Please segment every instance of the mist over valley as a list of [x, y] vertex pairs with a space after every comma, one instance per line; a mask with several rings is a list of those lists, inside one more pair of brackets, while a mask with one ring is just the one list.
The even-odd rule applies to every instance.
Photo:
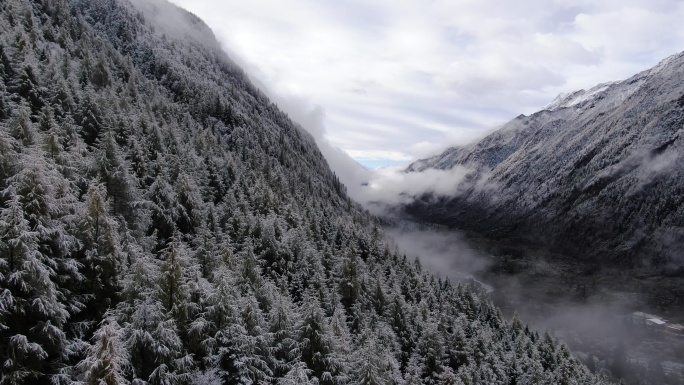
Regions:
[[[682, 254], [684, 223], [684, 166], [684, 118], [683, 87], [684, 55], [678, 54], [631, 78], [564, 95], [530, 116], [521, 115], [484, 138], [413, 163], [406, 167], [379, 171], [367, 187], [367, 208], [385, 219], [388, 234], [394, 238], [403, 254], [419, 257], [424, 267], [456, 281], [480, 280], [471, 283], [484, 289], [510, 317], [515, 310], [538, 330], [551, 330], [592, 361], [592, 354], [606, 367], [633, 381], [658, 378], [682, 366], [682, 341], [678, 329], [684, 320], [684, 272]], [[644, 313], [658, 326], [664, 332], [635, 325], [635, 313]], [[624, 352], [624, 367], [614, 363], [618, 349]]]

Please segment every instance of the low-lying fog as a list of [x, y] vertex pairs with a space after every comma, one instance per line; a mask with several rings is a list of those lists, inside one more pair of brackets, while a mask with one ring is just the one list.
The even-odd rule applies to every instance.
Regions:
[[[489, 254], [479, 242], [457, 231], [430, 227], [402, 221], [384, 229], [391, 236], [401, 251], [409, 257], [420, 256], [421, 266], [443, 277], [447, 277], [453, 282], [462, 282], [474, 277], [481, 282], [481, 286], [502, 309], [505, 316], [510, 317], [516, 310], [522, 320], [541, 334], [547, 330], [564, 340], [589, 367], [609, 370], [629, 384], [646, 383], [678, 383], [678, 379], [673, 382], [670, 378], [684, 372], [684, 340], [658, 334], [629, 324], [629, 315], [636, 310], [642, 310], [643, 303], [635, 293], [614, 292], [602, 287], [601, 282], [580, 277], [574, 282], [574, 278], [561, 270], [555, 271], [555, 266], [535, 255], [523, 255], [517, 257], [530, 262], [525, 272], [518, 274], [496, 270], [502, 257]], [[668, 382], [663, 379], [663, 375], [669, 375]]]
[[471, 247], [464, 239], [463, 235], [457, 232], [439, 229], [417, 229], [411, 229], [395, 227], [386, 227], [385, 232], [390, 235], [404, 254], [410, 257], [420, 256], [420, 261], [423, 267], [453, 281], [457, 282], [469, 277], [474, 273], [485, 270], [491, 263], [484, 255]]

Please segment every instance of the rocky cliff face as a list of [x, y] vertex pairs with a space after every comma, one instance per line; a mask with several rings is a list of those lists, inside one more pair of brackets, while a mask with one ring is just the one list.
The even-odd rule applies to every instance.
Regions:
[[678, 54], [664, 60], [655, 67], [622, 81], [607, 83], [559, 97], [540, 111], [530, 116], [519, 116], [479, 142], [463, 147], [449, 149], [440, 155], [413, 163], [406, 172], [421, 172], [430, 168], [449, 169], [457, 165], [470, 167], [474, 172], [461, 186], [453, 198], [436, 200], [425, 196], [405, 208], [407, 212], [421, 219], [479, 232], [491, 237], [539, 243], [575, 256], [670, 272], [681, 271], [684, 261], [680, 250], [684, 242], [684, 62], [684, 54]]

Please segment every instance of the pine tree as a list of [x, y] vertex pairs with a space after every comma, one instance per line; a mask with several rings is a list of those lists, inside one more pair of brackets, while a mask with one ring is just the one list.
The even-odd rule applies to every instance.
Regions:
[[42, 93], [43, 91], [39, 85], [34, 68], [30, 65], [26, 65], [21, 71], [18, 78], [16, 78], [16, 82], [12, 85], [12, 89], [15, 93], [26, 101], [31, 111], [31, 113], [37, 115], [44, 105], [44, 102]]
[[444, 343], [441, 334], [438, 329], [438, 325], [432, 323], [428, 323], [423, 326], [422, 333], [417, 345], [417, 351], [419, 352], [421, 359], [421, 365], [423, 369], [422, 377], [429, 383], [436, 383], [443, 370], [442, 363], [444, 351]]
[[289, 299], [281, 294], [276, 294], [276, 298], [269, 317], [270, 321], [270, 338], [271, 362], [270, 366], [274, 378], [278, 378], [285, 377], [298, 363], [299, 349], [299, 345], [296, 340], [295, 326], [298, 321], [298, 315], [293, 309]]
[[177, 217], [176, 206], [176, 197], [172, 187], [167, 181], [164, 176], [158, 176], [154, 182], [149, 188], [146, 196], [151, 202], [151, 225], [148, 231], [148, 236], [156, 232], [159, 242], [163, 245], [170, 240], [176, 229], [175, 221]]
[[126, 376], [130, 363], [130, 358], [127, 350], [125, 346], [124, 336], [124, 332], [112, 315], [108, 315], [101, 323], [99, 329], [94, 333], [93, 340], [93, 344], [89, 347], [87, 357], [78, 363], [77, 369], [82, 371], [83, 385], [123, 385], [129, 383]]
[[76, 122], [80, 125], [81, 129], [80, 133], [86, 144], [91, 146], [95, 144], [99, 136], [102, 125], [101, 113], [95, 100], [93, 100], [92, 91], [88, 90], [79, 105], [79, 109], [76, 115]]
[[175, 321], [166, 316], [162, 304], [152, 298], [148, 297], [136, 301], [134, 311], [126, 328], [127, 334], [126, 343], [131, 355], [134, 377], [148, 382], [152, 384], [163, 384], [179, 380], [186, 377], [190, 369], [183, 359], [182, 350], [182, 342], [178, 335]]
[[[15, 149], [15, 140], [5, 133], [5, 127], [0, 126], [0, 189], [5, 190], [9, 182], [8, 178], [16, 174], [17, 170], [19, 157]], [[0, 202], [4, 201], [2, 196], [0, 194]]]
[[0, 313], [0, 360], [2, 364], [0, 384], [14, 384], [32, 380], [45, 379], [44, 375], [54, 373], [55, 367], [51, 368], [50, 361], [57, 362], [64, 357], [65, 336], [62, 329], [68, 315], [64, 305], [60, 302], [57, 288], [53, 280], [55, 275], [55, 267], [40, 251], [40, 234], [30, 229], [30, 221], [25, 218], [26, 214], [19, 196], [14, 196], [0, 214], [0, 245], [3, 257], [0, 261], [0, 287], [2, 291]]
[[388, 370], [386, 360], [388, 355], [379, 345], [373, 334], [373, 328], [366, 328], [367, 332], [362, 336], [363, 344], [355, 354], [356, 356], [354, 364], [354, 376], [357, 380], [352, 383], [362, 385], [381, 385], [390, 384], [392, 379], [391, 374]]
[[320, 383], [315, 379], [311, 379], [310, 376], [311, 371], [303, 362], [298, 362], [286, 373], [284, 377], [277, 380], [277, 385], [312, 385]]
[[349, 249], [347, 256], [342, 262], [340, 274], [341, 275], [340, 284], [340, 292], [342, 296], [341, 301], [344, 305], [347, 312], [352, 313], [352, 307], [358, 299], [360, 295], [360, 283], [359, 260], [356, 251], [353, 249]]
[[92, 184], [87, 192], [85, 213], [80, 224], [79, 236], [82, 246], [82, 262], [85, 268], [84, 272], [88, 280], [84, 294], [92, 296], [90, 307], [96, 319], [100, 317], [108, 308], [115, 306], [118, 301], [119, 281], [122, 260], [121, 247], [118, 230], [118, 225], [109, 213], [109, 205], [105, 189], [102, 185]]
[[301, 360], [312, 370], [312, 376], [320, 381], [321, 384], [328, 384], [333, 382], [333, 377], [336, 375], [335, 370], [330, 364], [330, 357], [333, 351], [330, 335], [327, 326], [323, 311], [317, 298], [311, 294], [307, 294], [304, 299], [301, 322], [298, 326], [299, 332], [298, 340], [300, 341]]
[[177, 213], [178, 217], [177, 222], [177, 227], [181, 233], [188, 234], [195, 234], [202, 223], [204, 202], [202, 200], [201, 193], [197, 187], [196, 183], [185, 173], [181, 173], [176, 181]]
[[133, 202], [137, 200], [137, 193], [134, 182], [129, 172], [129, 166], [122, 156], [122, 152], [117, 144], [113, 132], [109, 131], [105, 133], [101, 139], [99, 147], [95, 154], [95, 158], [92, 167], [94, 174], [103, 185], [108, 197], [112, 200], [111, 204], [114, 215], [120, 215], [128, 220], [128, 224], [131, 228], [135, 228], [141, 216], [133, 206]]
[[9, 123], [9, 132], [13, 138], [20, 142], [24, 146], [29, 146], [34, 144], [37, 136], [34, 124], [30, 118], [30, 112], [24, 104], [20, 104], [14, 113], [12, 118]]

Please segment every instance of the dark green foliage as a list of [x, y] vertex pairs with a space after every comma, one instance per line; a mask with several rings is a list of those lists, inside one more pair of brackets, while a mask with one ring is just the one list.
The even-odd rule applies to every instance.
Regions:
[[92, 98], [89, 91], [84, 97], [79, 106], [76, 116], [76, 122], [81, 126], [81, 135], [86, 144], [90, 145], [94, 145], [98, 137], [101, 127], [101, 113], [97, 104]]
[[44, 102], [41, 89], [36, 78], [35, 71], [31, 66], [27, 65], [20, 72], [19, 76], [15, 80], [10, 89], [15, 95], [24, 99], [28, 104], [34, 114], [37, 114], [43, 106]]

